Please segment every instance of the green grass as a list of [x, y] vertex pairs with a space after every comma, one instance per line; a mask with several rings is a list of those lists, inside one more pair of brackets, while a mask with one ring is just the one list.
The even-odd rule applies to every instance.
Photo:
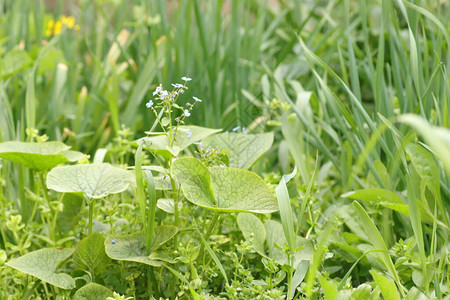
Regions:
[[[141, 299], [156, 298], [207, 299], [278, 299], [282, 295], [294, 299], [389, 299], [426, 297], [447, 300], [450, 294], [449, 232], [450, 228], [450, 84], [448, 71], [450, 67], [449, 1], [390, 1], [344, 0], [322, 1], [210, 0], [148, 1], [132, 0], [58, 1], [52, 10], [43, 0], [0, 0], [0, 143], [8, 141], [39, 142], [47, 137], [89, 155], [82, 162], [107, 162], [124, 167], [135, 167], [136, 180], [126, 192], [99, 199], [93, 210], [93, 229], [105, 238], [144, 231], [146, 255], [160, 255], [167, 267], [117, 260], [109, 261], [105, 271], [90, 275], [69, 258], [57, 269], [78, 278], [76, 289], [64, 290], [8, 267], [4, 263], [42, 248], [55, 247], [72, 248], [87, 236], [87, 208], [82, 197], [48, 191], [43, 183], [48, 170], [36, 172], [3, 157], [0, 161], [0, 298], [74, 296], [75, 291], [91, 280], [121, 294]], [[257, 225], [244, 229], [237, 225], [236, 213], [215, 214], [190, 202], [185, 188], [173, 177], [172, 159], [181, 156], [207, 156], [206, 164], [224, 164], [231, 152], [205, 152], [192, 144], [179, 155], [135, 141], [148, 131], [159, 132], [166, 127], [158, 106], [155, 114], [145, 106], [158, 84], [171, 91], [171, 83], [182, 83], [181, 76], [193, 77], [180, 101], [183, 108], [195, 96], [202, 99], [185, 119], [188, 124], [232, 131], [237, 125], [251, 133], [275, 132], [273, 147], [249, 169], [263, 178], [278, 200], [280, 212], [260, 215]], [[48, 22], [64, 15], [73, 16], [79, 29], [65, 27], [58, 34], [46, 35]], [[178, 233], [161, 247], [161, 252], [150, 251], [162, 225], [178, 227]], [[171, 208], [155, 202], [161, 198], [172, 204]], [[160, 174], [168, 175], [166, 183], [160, 183]], [[246, 153], [252, 143], [240, 150]], [[256, 227], [265, 232], [252, 232]]]

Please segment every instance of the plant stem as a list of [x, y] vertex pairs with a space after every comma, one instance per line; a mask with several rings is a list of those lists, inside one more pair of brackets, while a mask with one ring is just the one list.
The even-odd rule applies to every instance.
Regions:
[[89, 209], [89, 213], [88, 230], [88, 234], [90, 234], [92, 233], [93, 221], [93, 217], [94, 203], [94, 199], [90, 198], [86, 196], [87, 202], [88, 200]]

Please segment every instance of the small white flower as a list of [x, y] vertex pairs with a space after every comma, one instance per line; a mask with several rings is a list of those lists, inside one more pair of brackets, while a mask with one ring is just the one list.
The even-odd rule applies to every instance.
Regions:
[[193, 99], [198, 102], [202, 102], [202, 100], [194, 96], [193, 95]]
[[163, 90], [160, 95], [161, 100], [162, 99], [167, 97], [168, 96], [168, 92], [165, 90]]
[[192, 114], [188, 111], [190, 110], [185, 109], [184, 111], [184, 115], [187, 117], [188, 117]]
[[153, 97], [154, 96], [160, 92], [162, 91], [162, 90], [161, 86], [158, 86], [153, 93]]
[[153, 102], [151, 99], [150, 101], [146, 103], [146, 107], [148, 108], [152, 107], [154, 103]]
[[181, 78], [183, 81], [190, 81], [193, 79], [185, 76], [184, 76]]
[[233, 128], [232, 131], [235, 132], [239, 130], [240, 128], [240, 126], [237, 126]]
[[186, 131], [186, 133], [189, 140], [192, 136], [192, 132], [189, 130]]
[[243, 126], [242, 131], [245, 135], [247, 135], [247, 131], [245, 127], [244, 128]]
[[183, 88], [184, 86], [184, 85], [177, 83], [175, 84], [171, 84], [173, 87], [178, 88]]
[[178, 117], [174, 119], [176, 120], [174, 121], [179, 122], [180, 121]]

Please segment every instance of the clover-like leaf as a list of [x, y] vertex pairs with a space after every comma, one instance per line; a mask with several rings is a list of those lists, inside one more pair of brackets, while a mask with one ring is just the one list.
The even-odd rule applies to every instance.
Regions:
[[92, 232], [91, 234], [84, 238], [76, 245], [74, 255], [74, 261], [77, 266], [82, 269], [88, 269], [92, 274], [97, 274], [104, 269], [110, 260], [107, 254], [106, 256], [104, 243], [105, 239], [100, 233], [96, 232]]
[[107, 255], [114, 260], [119, 260], [136, 262], [158, 267], [163, 265], [163, 261], [169, 261], [165, 255], [157, 253], [156, 250], [172, 238], [178, 231], [177, 227], [169, 225], [155, 227], [154, 236], [149, 255], [146, 255], [146, 243], [145, 234], [141, 232], [123, 236], [116, 236], [108, 237], [105, 241], [105, 250]]
[[74, 300], [104, 300], [108, 297], [113, 296], [113, 291], [101, 285], [94, 283], [89, 283], [76, 291], [73, 297]]
[[[159, 135], [154, 135], [146, 138], [144, 146], [149, 149], [160, 150], [164, 150], [169, 151], [172, 155], [177, 156], [181, 151], [185, 149], [190, 145], [203, 139], [213, 134], [221, 131], [221, 129], [214, 129], [191, 125], [180, 125], [175, 135], [175, 139], [172, 146], [169, 145], [169, 140], [166, 134], [162, 133]], [[148, 134], [154, 134], [153, 132]]]
[[208, 168], [200, 161], [191, 157], [186, 157], [175, 160], [172, 166], [172, 173], [174, 177], [181, 185], [185, 197], [191, 202], [199, 206], [218, 211], [227, 212], [244, 212], [267, 213], [274, 212], [278, 210], [277, 200], [261, 178], [257, 174], [244, 170], [234, 168], [220, 167], [212, 167]]
[[36, 277], [42, 281], [63, 289], [71, 289], [75, 288], [75, 280], [70, 275], [63, 273], [56, 273], [56, 268], [59, 263], [71, 256], [75, 249], [44, 248], [39, 250], [28, 253], [22, 256], [9, 261], [6, 265], [19, 271]]
[[51, 169], [60, 164], [68, 162], [77, 161], [85, 156], [79, 151], [67, 150], [71, 147], [59, 142], [51, 141], [53, 142], [34, 143], [14, 141], [10, 141], [8, 142], [0, 143], [0, 158], [21, 164], [31, 169], [42, 171]]
[[211, 136], [204, 140], [203, 143], [206, 148], [216, 148], [230, 152], [229, 153], [230, 167], [245, 169], [249, 169], [263, 154], [269, 150], [272, 145], [274, 137], [273, 132], [257, 134], [227, 133], [224, 133]]
[[70, 193], [75, 193], [80, 192], [92, 198], [101, 198], [111, 194], [122, 192], [127, 189], [130, 183], [133, 179], [133, 175], [129, 172], [120, 168], [104, 163], [100, 164], [84, 164], [69, 166], [56, 167], [48, 173], [47, 180], [47, 187], [59, 192]]

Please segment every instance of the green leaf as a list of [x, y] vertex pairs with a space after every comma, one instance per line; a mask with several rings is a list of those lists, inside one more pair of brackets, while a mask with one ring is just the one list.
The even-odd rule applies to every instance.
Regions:
[[243, 212], [266, 213], [274, 212], [278, 210], [277, 201], [262, 179], [254, 173], [244, 170], [225, 167], [212, 167], [208, 168], [200, 161], [191, 157], [185, 157], [175, 160], [172, 166], [172, 173], [174, 177], [181, 185], [185, 197], [191, 202], [199, 206], [218, 211], [227, 212]]
[[[282, 225], [278, 221], [269, 220], [264, 224], [266, 231], [267, 237], [266, 239], [269, 251], [269, 257], [276, 260], [280, 265], [288, 264], [288, 257], [286, 253], [282, 250], [286, 243], [286, 239], [284, 234]], [[311, 241], [297, 236], [296, 241], [296, 250], [294, 258], [292, 265], [296, 266], [303, 260], [313, 261], [314, 255], [314, 250]]]
[[0, 75], [2, 79], [6, 79], [28, 68], [32, 67], [33, 62], [30, 56], [27, 51], [21, 49], [15, 48], [17, 49], [13, 49], [5, 54], [0, 61]]
[[393, 264], [386, 245], [384, 240], [377, 228], [364, 209], [358, 202], [354, 201], [353, 205], [360, 220], [362, 226], [368, 238], [374, 247], [378, 250], [383, 250], [383, 252], [376, 254], [380, 259], [393, 278], [399, 283], [399, 278], [396, 270]]
[[[175, 206], [174, 199], [170, 198], [161, 198], [157, 200], [157, 204], [156, 204], [158, 208], [168, 213], [173, 214]], [[183, 205], [182, 202], [178, 202], [178, 210], [180, 210], [181, 209]]]
[[253, 245], [256, 251], [263, 256], [265, 256], [264, 245], [266, 238], [266, 231], [264, 225], [260, 219], [256, 216], [252, 214], [248, 213], [239, 213], [237, 217], [237, 223], [244, 236], [246, 240], [252, 240]]
[[[175, 139], [172, 146], [169, 145], [169, 140], [166, 134], [162, 133], [158, 135], [148, 137], [144, 140], [145, 144], [144, 146], [149, 149], [160, 150], [165, 150], [170, 152], [173, 156], [177, 156], [181, 151], [185, 149], [192, 144], [201, 140], [213, 134], [221, 131], [221, 129], [213, 129], [191, 125], [183, 125], [179, 126], [175, 136]], [[187, 132], [190, 131], [192, 134], [189, 139]]]
[[[443, 217], [447, 224], [449, 221], [445, 212], [446, 210], [441, 198], [440, 187], [440, 179], [439, 170], [433, 155], [422, 146], [415, 144], [409, 144], [406, 148], [406, 150], [414, 167], [421, 179], [420, 185], [421, 197], [423, 199], [427, 199], [423, 203], [428, 213], [432, 209], [429, 208], [434, 208], [434, 200], [437, 203], [439, 210], [443, 212]], [[430, 190], [434, 197], [426, 197], [426, 187]]]
[[227, 151], [229, 152], [230, 166], [231, 167], [243, 169], [249, 169], [263, 154], [269, 150], [272, 145], [274, 137], [273, 132], [256, 134], [226, 133], [218, 134], [210, 137], [204, 140], [203, 143], [206, 148], [216, 148]]
[[74, 261], [78, 268], [82, 269], [86, 269], [95, 275], [102, 271], [110, 261], [109, 257], [106, 255], [104, 243], [105, 239], [102, 235], [97, 232], [92, 232], [90, 235], [84, 238], [76, 245], [74, 255]]
[[337, 296], [339, 292], [335, 285], [331, 282], [327, 281], [319, 272], [318, 277], [318, 279], [324, 291], [325, 299], [328, 300], [334, 300]]
[[85, 164], [69, 166], [64, 166], [55, 168], [48, 173], [47, 180], [47, 187], [59, 192], [70, 193], [74, 193], [81, 192], [92, 198], [101, 198], [111, 194], [122, 192], [128, 188], [130, 182], [133, 178], [132, 174], [125, 170], [118, 168], [106, 163], [100, 164]]
[[70, 275], [63, 273], [56, 273], [56, 268], [59, 263], [71, 256], [75, 249], [44, 248], [39, 250], [28, 253], [18, 258], [9, 261], [6, 265], [19, 271], [36, 277], [42, 281], [63, 289], [71, 289], [75, 288], [75, 280]]
[[287, 182], [295, 176], [297, 172], [297, 168], [295, 168], [291, 174], [287, 175], [283, 175], [279, 183], [275, 189], [277, 199], [280, 210], [280, 215], [284, 233], [289, 247], [291, 252], [295, 252], [296, 236], [293, 213], [291, 212], [293, 211], [290, 203], [290, 199], [286, 184]]
[[303, 281], [306, 275], [309, 265], [310, 262], [307, 260], [302, 260], [298, 265], [293, 275], [292, 280], [291, 295], [295, 295], [295, 291], [297, 288]]
[[76, 291], [73, 297], [74, 300], [104, 300], [108, 297], [112, 297], [113, 295], [113, 291], [101, 285], [94, 283], [89, 283]]
[[64, 194], [62, 201], [63, 206], [63, 210], [59, 213], [57, 217], [58, 227], [61, 232], [66, 232], [73, 228], [78, 222], [81, 218], [81, 214], [80, 214], [83, 202], [83, 197], [79, 194]]
[[446, 128], [441, 127], [437, 127], [429, 125], [427, 121], [421, 117], [413, 114], [405, 114], [398, 117], [399, 122], [407, 124], [411, 126], [422, 135], [425, 141], [429, 144], [431, 148], [434, 152], [440, 159], [443, 163], [444, 167], [449, 175], [450, 173], [450, 159], [448, 153], [450, 153], [450, 130]]
[[367, 201], [371, 201], [377, 203], [383, 202], [383, 201], [391, 203], [406, 205], [398, 195], [393, 192], [384, 189], [378, 188], [372, 188], [370, 189], [366, 189], [348, 192], [342, 195], [341, 197], [346, 198], [350, 198], [358, 200]]
[[155, 228], [154, 236], [151, 248], [150, 255], [146, 255], [146, 244], [145, 235], [143, 232], [135, 233], [129, 235], [113, 237], [108, 237], [105, 241], [105, 250], [107, 255], [114, 260], [119, 260], [136, 262], [158, 267], [163, 265], [163, 261], [168, 261], [165, 259], [160, 259], [164, 256], [155, 253], [154, 251], [171, 239], [178, 231], [177, 227], [169, 225], [164, 225]]
[[399, 300], [401, 299], [396, 287], [395, 282], [390, 279], [389, 279], [378, 273], [372, 270], [370, 272], [380, 289], [383, 295], [384, 299], [395, 300]]
[[60, 142], [54, 142], [32, 143], [24, 142], [10, 141], [8, 142], [0, 143], [0, 158], [21, 164], [31, 169], [39, 171], [49, 170], [58, 165], [66, 162], [79, 160], [84, 157], [84, 154], [76, 151], [67, 151], [70, 147]]

